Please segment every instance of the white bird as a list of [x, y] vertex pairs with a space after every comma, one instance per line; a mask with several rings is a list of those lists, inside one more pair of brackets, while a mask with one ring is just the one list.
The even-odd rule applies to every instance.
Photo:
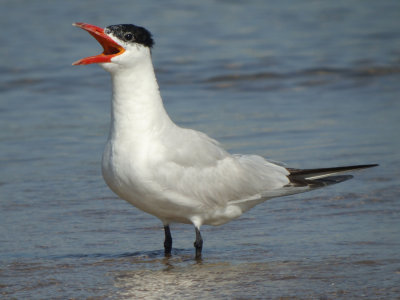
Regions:
[[139, 209], [157, 217], [163, 222], [165, 233], [164, 249], [166, 257], [171, 254], [172, 240], [169, 225], [176, 222], [194, 225], [196, 234], [195, 247], [197, 259], [201, 257], [203, 241], [199, 230], [203, 224], [212, 225], [220, 225], [235, 219], [256, 205], [268, 199], [307, 191], [346, 180], [353, 176], [347, 175], [336, 176], [337, 173], [376, 166], [375, 164], [330, 168], [302, 170], [286, 168], [271, 162], [258, 155], [245, 155], [231, 154], [221, 148], [218, 142], [201, 132], [177, 126], [170, 118], [164, 109], [151, 58], [151, 50], [153, 43], [151, 32], [142, 27], [125, 24], [108, 26], [104, 29], [85, 23], [72, 24], [87, 31], [103, 46], [103, 53], [79, 60], [73, 65], [81, 65], [97, 63], [111, 74], [113, 91], [112, 98], [111, 125], [102, 160], [102, 173], [105, 181], [113, 192]]

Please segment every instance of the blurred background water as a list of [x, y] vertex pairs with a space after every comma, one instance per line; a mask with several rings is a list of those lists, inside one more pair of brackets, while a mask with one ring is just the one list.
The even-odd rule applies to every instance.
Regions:
[[[274, 298], [368, 298], [393, 299], [400, 297], [400, 171], [400, 30], [400, 1], [266, 1], [262, 0], [146, 1], [53, 1], [1, 0], [0, 5], [0, 129], [0, 296], [5, 299], [90, 299]], [[153, 58], [167, 111], [178, 124], [201, 130], [220, 141], [232, 153], [254, 153], [301, 168], [324, 167], [363, 163], [379, 163], [380, 167], [357, 173], [354, 180], [310, 193], [275, 199], [258, 206], [237, 220], [220, 227], [204, 227], [202, 231], [205, 242], [203, 263], [197, 265], [193, 258], [194, 229], [186, 225], [173, 225], [174, 251], [171, 259], [163, 259], [163, 229], [158, 219], [137, 210], [111, 193], [101, 179], [100, 161], [108, 129], [111, 86], [108, 75], [97, 66], [71, 67], [73, 61], [101, 51], [96, 41], [86, 33], [71, 26], [76, 20], [102, 26], [123, 23], [143, 25], [152, 32], [156, 42]]]

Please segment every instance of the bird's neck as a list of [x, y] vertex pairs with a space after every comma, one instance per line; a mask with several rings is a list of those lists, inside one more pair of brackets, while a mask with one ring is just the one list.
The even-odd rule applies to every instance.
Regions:
[[139, 62], [133, 68], [117, 70], [119, 71], [112, 74], [112, 84], [113, 88], [111, 122], [110, 134], [109, 139], [133, 139], [136, 137], [145, 136], [153, 133], [162, 131], [164, 128], [173, 124], [166, 112], [164, 108], [157, 81], [155, 75], [153, 65], [150, 57]]

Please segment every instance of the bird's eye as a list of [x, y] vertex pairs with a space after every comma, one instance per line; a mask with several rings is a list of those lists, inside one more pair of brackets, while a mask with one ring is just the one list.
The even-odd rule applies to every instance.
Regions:
[[125, 40], [129, 41], [132, 40], [133, 36], [133, 35], [129, 33], [124, 35]]

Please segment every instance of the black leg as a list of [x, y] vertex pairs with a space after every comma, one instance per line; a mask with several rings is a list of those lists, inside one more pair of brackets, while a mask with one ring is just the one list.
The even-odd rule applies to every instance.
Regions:
[[201, 259], [202, 248], [203, 244], [203, 240], [200, 233], [199, 229], [197, 227], [195, 228], [196, 234], [196, 242], [195, 240], [194, 245], [196, 252], [196, 259]]
[[170, 230], [169, 225], [165, 225], [167, 226], [164, 226], [165, 236], [164, 246], [165, 252], [165, 256], [169, 256], [171, 255], [172, 245], [172, 238]]

